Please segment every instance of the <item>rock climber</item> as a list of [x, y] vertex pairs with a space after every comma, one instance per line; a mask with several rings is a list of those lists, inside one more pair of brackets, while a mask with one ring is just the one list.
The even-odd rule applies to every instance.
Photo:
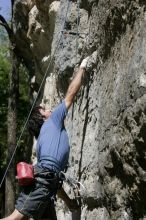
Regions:
[[43, 214], [44, 210], [51, 204], [59, 188], [60, 188], [60, 197], [65, 200], [69, 207], [73, 206], [72, 205], [71, 201], [66, 194], [61, 186], [62, 182], [60, 175], [60, 171], [63, 171], [66, 167], [68, 163], [70, 149], [68, 136], [64, 125], [64, 121], [66, 117], [68, 110], [71, 106], [76, 95], [82, 85], [82, 81], [86, 72], [87, 64], [89, 60], [89, 56], [82, 61], [82, 62], [74, 78], [70, 84], [68, 89], [64, 100], [52, 112], [41, 107], [34, 108], [30, 117], [28, 125], [30, 133], [37, 139], [37, 163], [34, 167], [34, 172], [36, 180], [34, 184], [26, 187], [25, 186], [17, 199], [14, 212], [9, 216], [2, 219], [7, 220], [18, 220], [32, 218], [36, 219], [40, 219]]

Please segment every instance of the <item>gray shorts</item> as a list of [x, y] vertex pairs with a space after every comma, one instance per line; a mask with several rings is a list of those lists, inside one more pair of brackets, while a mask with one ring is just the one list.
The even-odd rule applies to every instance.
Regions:
[[46, 218], [49, 219], [56, 219], [58, 218], [53, 218], [52, 213], [56, 216], [54, 208], [54, 203], [52, 199], [51, 198], [53, 197], [54, 193], [49, 190], [49, 188], [42, 184], [36, 182], [35, 184], [31, 186], [27, 186], [23, 187], [19, 197], [17, 200], [15, 207], [17, 210], [25, 216], [29, 218], [40, 219], [43, 215], [45, 212], [45, 210], [51, 210], [48, 212], [48, 216], [50, 212], [50, 214], [51, 215]]

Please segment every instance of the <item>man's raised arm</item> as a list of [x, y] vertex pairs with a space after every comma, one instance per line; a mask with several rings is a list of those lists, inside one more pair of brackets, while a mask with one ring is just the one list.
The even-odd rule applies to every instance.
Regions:
[[82, 84], [83, 78], [86, 71], [86, 68], [89, 57], [88, 57], [84, 59], [81, 64], [78, 71], [75, 76], [73, 80], [71, 82], [67, 91], [67, 92], [65, 99], [65, 103], [68, 110], [72, 104], [74, 99], [80, 88]]

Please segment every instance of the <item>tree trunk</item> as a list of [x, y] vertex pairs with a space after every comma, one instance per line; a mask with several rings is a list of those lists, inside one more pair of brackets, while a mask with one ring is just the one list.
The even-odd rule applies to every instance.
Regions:
[[[8, 162], [9, 162], [16, 146], [16, 138], [17, 118], [17, 106], [19, 90], [19, 62], [16, 55], [13, 50], [13, 45], [11, 45], [12, 50], [11, 48], [10, 50], [12, 67], [9, 78], [10, 82], [10, 86], [9, 88], [10, 94], [9, 92], [8, 112]], [[15, 198], [15, 162], [13, 157], [13, 160], [8, 171], [5, 184], [5, 214], [8, 215], [14, 210]]]

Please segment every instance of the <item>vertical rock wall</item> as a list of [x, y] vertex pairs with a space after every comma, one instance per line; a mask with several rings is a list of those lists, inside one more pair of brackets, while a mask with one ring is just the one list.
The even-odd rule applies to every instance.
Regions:
[[[75, 213], [70, 213], [61, 201], [58, 206], [58, 220], [97, 220], [136, 220], [143, 219], [146, 214], [146, 138], [146, 2], [143, 0], [121, 0], [117, 1], [111, 0], [80, 0], [78, 6], [77, 1], [60, 0], [62, 1], [34, 0], [17, 0], [15, 6], [14, 21], [16, 25], [16, 34], [25, 58], [31, 63], [30, 76], [33, 77], [32, 84], [33, 89], [36, 93], [45, 72], [48, 71], [46, 82], [37, 102], [52, 108], [65, 94], [70, 79], [73, 75], [74, 71], [85, 56], [90, 55], [97, 50], [97, 62], [87, 74], [86, 80], [69, 113], [66, 124], [70, 137], [71, 148], [69, 173], [77, 178], [86, 187], [80, 191], [81, 195], [79, 199], [81, 203], [81, 209]], [[62, 34], [63, 30], [82, 33], [80, 35]], [[66, 189], [71, 196], [74, 196], [73, 191], [66, 185]], [[54, 55], [54, 57], [49, 65], [50, 60]]]

